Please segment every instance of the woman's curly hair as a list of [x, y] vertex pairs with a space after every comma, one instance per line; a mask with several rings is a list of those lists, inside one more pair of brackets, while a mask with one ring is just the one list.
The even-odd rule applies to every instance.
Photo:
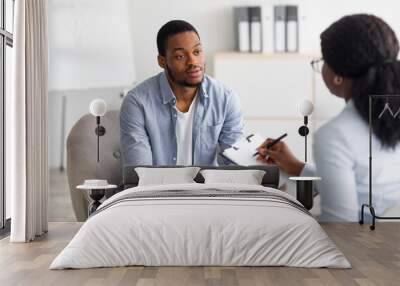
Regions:
[[389, 102], [394, 114], [400, 107], [400, 64], [397, 60], [399, 49], [399, 42], [394, 32], [386, 22], [376, 16], [364, 14], [356, 14], [341, 18], [326, 29], [321, 35], [321, 47], [324, 60], [336, 74], [353, 79], [352, 94], [352, 99], [357, 110], [364, 120], [369, 121], [369, 95], [399, 95], [399, 98], [388, 97], [383, 100], [374, 100], [372, 115], [376, 120], [372, 120], [372, 128], [373, 132], [381, 142], [383, 147], [395, 148], [400, 139], [400, 112], [396, 118], [389, 115], [376, 119], [384, 107], [385, 102]]

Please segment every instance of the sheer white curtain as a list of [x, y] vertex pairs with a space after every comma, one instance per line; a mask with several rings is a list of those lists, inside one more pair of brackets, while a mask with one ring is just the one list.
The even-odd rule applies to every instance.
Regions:
[[48, 226], [47, 213], [48, 196], [47, 119], [48, 55], [47, 24], [47, 0], [17, 0], [15, 4], [14, 41], [14, 55], [13, 90], [6, 113], [7, 128], [6, 133], [7, 139], [6, 143], [7, 187], [11, 188], [12, 209], [11, 214], [11, 233], [10, 242], [26, 242], [31, 240], [47, 231]]

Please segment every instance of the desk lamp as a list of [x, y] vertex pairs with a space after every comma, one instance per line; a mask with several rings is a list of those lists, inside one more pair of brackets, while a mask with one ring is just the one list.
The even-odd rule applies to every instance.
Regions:
[[99, 162], [99, 137], [104, 135], [106, 131], [104, 127], [100, 125], [100, 117], [105, 115], [103, 114], [105, 114], [107, 110], [107, 106], [106, 102], [102, 99], [94, 99], [90, 104], [90, 105], [89, 109], [91, 114], [96, 117], [96, 121], [97, 127], [96, 126], [95, 132], [97, 136], [97, 162]]
[[308, 123], [308, 117], [313, 111], [313, 109], [314, 107], [312, 102], [308, 100], [303, 100], [299, 105], [299, 111], [302, 115], [304, 118], [304, 125], [300, 127], [298, 131], [300, 135], [304, 137], [305, 139], [305, 162], [307, 162], [307, 136], [309, 133], [309, 128], [307, 127]]

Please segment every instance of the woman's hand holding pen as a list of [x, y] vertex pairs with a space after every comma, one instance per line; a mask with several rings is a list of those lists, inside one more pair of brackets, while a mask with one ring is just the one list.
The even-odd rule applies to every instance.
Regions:
[[275, 140], [268, 138], [261, 146], [256, 149], [259, 153], [257, 160], [270, 164], [275, 164], [283, 171], [290, 175], [299, 176], [305, 164], [296, 158], [287, 145], [284, 141], [280, 141], [272, 146], [273, 147], [267, 148], [266, 146]]

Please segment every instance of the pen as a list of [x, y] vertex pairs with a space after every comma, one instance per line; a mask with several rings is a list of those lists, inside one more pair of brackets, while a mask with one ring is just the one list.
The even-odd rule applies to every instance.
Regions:
[[[287, 133], [285, 133], [279, 137], [271, 142], [272, 143], [267, 144], [266, 147], [268, 149], [270, 148], [280, 141], [287, 136]], [[257, 153], [253, 154], [253, 157], [259, 155], [259, 152], [255, 152]]]

